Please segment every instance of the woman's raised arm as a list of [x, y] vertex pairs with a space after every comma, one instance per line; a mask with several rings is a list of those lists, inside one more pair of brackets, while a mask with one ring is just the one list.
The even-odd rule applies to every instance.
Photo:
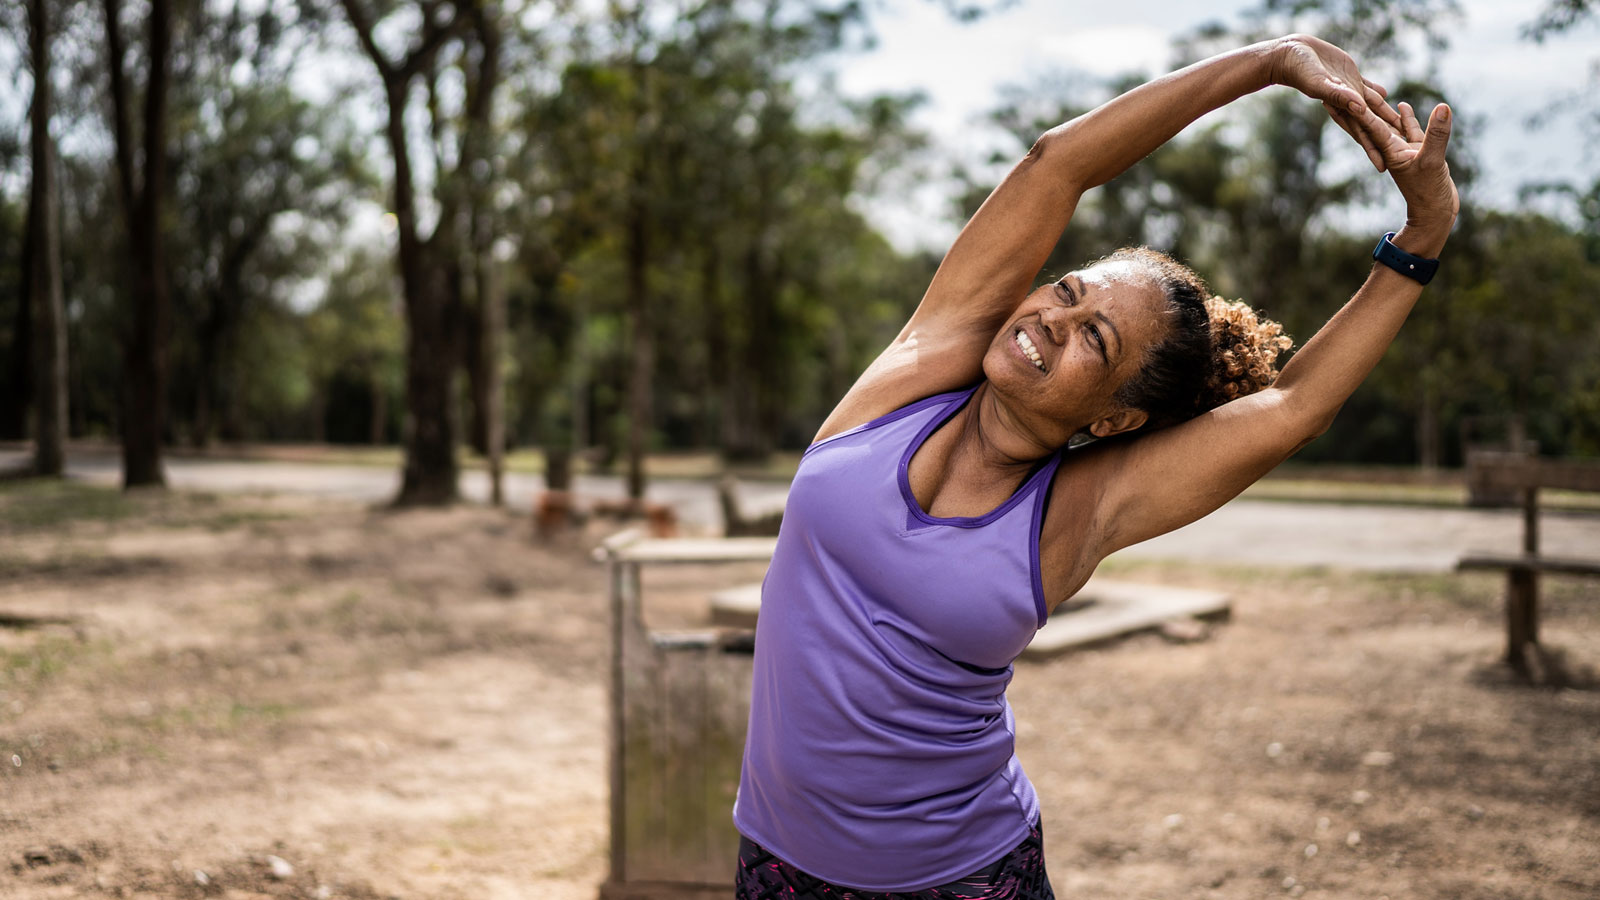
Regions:
[[1353, 60], [1339, 48], [1311, 36], [1292, 35], [1211, 57], [1141, 86], [1045, 133], [986, 200], [957, 237], [907, 325], [840, 402], [815, 436], [818, 440], [860, 424], [913, 400], [973, 383], [980, 376], [983, 356], [995, 333], [1020, 302], [1069, 221], [1083, 192], [1115, 177], [1207, 112], [1271, 84], [1285, 84], [1323, 102], [1336, 122], [1360, 141], [1380, 172], [1384, 161], [1367, 136], [1400, 124], [1385, 102], [1383, 88], [1362, 78]]
[[[1190, 421], [1104, 449], [1095, 459], [1097, 498], [1092, 528], [1098, 539], [1092, 563], [1119, 549], [1180, 527], [1216, 509], [1328, 428], [1340, 408], [1380, 360], [1423, 291], [1419, 281], [1377, 263], [1362, 288], [1288, 362], [1271, 388], [1224, 404]], [[1434, 109], [1425, 131], [1409, 104], [1400, 103], [1401, 137], [1376, 128], [1370, 136], [1381, 143], [1386, 165], [1407, 204], [1407, 222], [1391, 243], [1407, 254], [1425, 259], [1437, 258], [1459, 213], [1459, 198], [1445, 159], [1451, 131], [1451, 111], [1443, 103]]]
[[1326, 104], [1337, 122], [1364, 144], [1377, 170], [1383, 171], [1383, 159], [1354, 120], [1375, 120], [1380, 112], [1392, 127], [1400, 124], [1384, 102], [1383, 88], [1362, 79], [1353, 60], [1337, 47], [1307, 35], [1292, 35], [1215, 56], [1151, 81], [1045, 133], [971, 218], [944, 259], [905, 332], [954, 329], [978, 333], [985, 344], [1021, 300], [1070, 219], [1082, 193], [1117, 176], [1206, 113], [1271, 84], [1287, 84]]

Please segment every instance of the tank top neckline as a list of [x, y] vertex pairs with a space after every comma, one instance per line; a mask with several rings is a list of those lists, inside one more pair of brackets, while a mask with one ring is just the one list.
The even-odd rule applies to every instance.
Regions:
[[976, 528], [990, 524], [1004, 516], [1050, 479], [1061, 457], [1059, 449], [1017, 488], [1011, 497], [987, 513], [977, 516], [940, 517], [932, 515], [922, 508], [909, 484], [909, 463], [931, 434], [948, 421], [966, 405], [983, 381], [967, 389], [947, 394], [951, 399], [943, 410], [930, 417], [914, 436], [903, 453], [897, 468], [898, 482], [901, 494], [909, 513], [925, 525]]

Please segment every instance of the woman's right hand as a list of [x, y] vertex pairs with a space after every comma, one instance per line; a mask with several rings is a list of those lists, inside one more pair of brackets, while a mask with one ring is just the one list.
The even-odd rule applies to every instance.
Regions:
[[1449, 230], [1459, 211], [1459, 196], [1446, 162], [1446, 150], [1451, 135], [1452, 113], [1448, 105], [1441, 103], [1435, 106], [1424, 129], [1410, 104], [1402, 101], [1399, 106], [1404, 143], [1391, 143], [1386, 146], [1385, 157], [1391, 176], [1407, 202], [1407, 224], [1416, 227]]

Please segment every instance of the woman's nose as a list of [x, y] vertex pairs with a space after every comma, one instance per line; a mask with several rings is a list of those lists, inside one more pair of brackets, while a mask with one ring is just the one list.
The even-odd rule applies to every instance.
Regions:
[[1057, 305], [1053, 305], [1042, 310], [1040, 314], [1041, 325], [1048, 335], [1049, 339], [1058, 344], [1062, 343], [1070, 325], [1071, 319], [1074, 314], [1073, 309]]

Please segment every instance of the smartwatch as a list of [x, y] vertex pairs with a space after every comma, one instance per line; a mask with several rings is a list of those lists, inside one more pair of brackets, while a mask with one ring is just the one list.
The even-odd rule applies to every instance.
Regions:
[[1431, 281], [1437, 271], [1439, 260], [1413, 255], [1402, 250], [1391, 242], [1396, 232], [1389, 232], [1382, 237], [1373, 252], [1373, 258], [1403, 275], [1425, 285]]

